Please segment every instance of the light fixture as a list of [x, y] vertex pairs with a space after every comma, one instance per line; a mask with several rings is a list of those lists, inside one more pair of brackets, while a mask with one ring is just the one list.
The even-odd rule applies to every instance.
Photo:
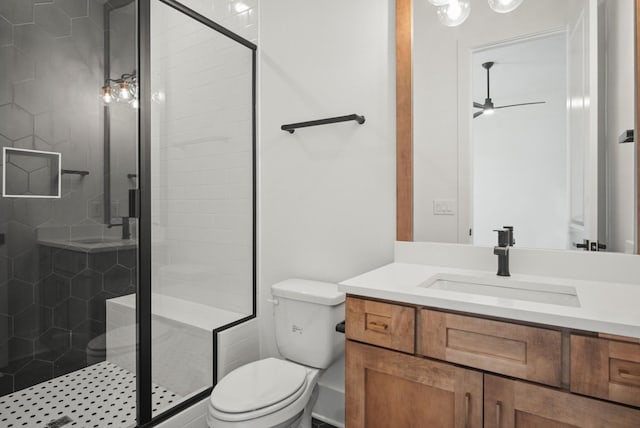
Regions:
[[[470, 0], [428, 0], [429, 3], [437, 7], [436, 12], [439, 20], [444, 26], [454, 27], [460, 25], [469, 17], [471, 9]], [[498, 13], [507, 13], [511, 12], [520, 6], [524, 0], [488, 0], [488, 3], [492, 10]]]
[[118, 84], [119, 88], [118, 94], [120, 99], [124, 100], [128, 100], [131, 98], [131, 94], [129, 88], [129, 84], [125, 81]]
[[110, 86], [105, 86], [101, 88], [101, 97], [103, 101], [105, 104], [109, 104], [113, 101], [112, 90]]
[[237, 1], [234, 6], [234, 8], [235, 12], [239, 14], [245, 12], [251, 8], [246, 4], [241, 1]]
[[524, 0], [488, 0], [488, 3], [492, 10], [498, 13], [507, 13], [511, 12], [521, 5]]
[[130, 74], [124, 74], [116, 79], [106, 79], [104, 85], [101, 89], [100, 94], [101, 98], [106, 106], [114, 102], [125, 103], [129, 103], [134, 108], [138, 108], [138, 89], [136, 71]]
[[437, 7], [437, 14], [438, 18], [443, 25], [451, 27], [457, 26], [463, 23], [467, 19], [470, 14], [471, 8], [469, 0], [451, 0], [445, 5]]

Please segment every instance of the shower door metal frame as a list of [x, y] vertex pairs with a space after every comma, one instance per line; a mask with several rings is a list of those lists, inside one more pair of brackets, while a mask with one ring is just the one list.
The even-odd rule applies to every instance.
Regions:
[[[137, 426], [143, 428], [152, 427], [184, 410], [209, 396], [217, 381], [217, 334], [225, 330], [256, 318], [257, 310], [257, 241], [257, 213], [256, 202], [257, 196], [256, 99], [257, 45], [251, 42], [178, 2], [173, 0], [138, 0], [138, 45], [139, 101], [138, 120], [139, 134], [138, 157], [139, 220], [138, 229], [138, 286], [136, 298], [136, 328], [138, 347], [136, 358], [136, 376]], [[162, 3], [198, 22], [252, 50], [252, 226], [253, 230], [252, 243], [252, 314], [212, 331], [213, 349], [213, 378], [211, 387], [183, 401], [153, 418], [152, 411], [152, 339], [151, 330], [152, 310], [151, 295], [152, 291], [151, 228], [152, 205], [151, 200], [151, 89], [150, 81], [151, 70], [151, 1]]]

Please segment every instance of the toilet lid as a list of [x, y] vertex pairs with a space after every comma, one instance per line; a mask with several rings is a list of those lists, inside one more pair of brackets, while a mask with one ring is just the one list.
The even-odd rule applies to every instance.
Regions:
[[305, 385], [306, 371], [302, 366], [286, 361], [274, 358], [267, 358], [239, 367], [224, 377], [214, 388], [211, 398], [212, 405], [219, 411], [230, 413], [244, 413], [271, 406], [284, 400], [302, 390]]

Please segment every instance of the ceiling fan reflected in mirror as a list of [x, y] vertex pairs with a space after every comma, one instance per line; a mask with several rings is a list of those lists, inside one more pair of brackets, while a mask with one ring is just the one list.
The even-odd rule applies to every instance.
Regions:
[[491, 98], [490, 93], [490, 69], [494, 66], [495, 62], [486, 62], [482, 64], [482, 67], [486, 69], [487, 77], [487, 96], [484, 103], [473, 102], [473, 107], [483, 110], [474, 113], [473, 116], [474, 119], [482, 115], [490, 115], [496, 111], [494, 110], [528, 105], [542, 104], [547, 102], [546, 101], [532, 102], [522, 103], [500, 106], [495, 106]]

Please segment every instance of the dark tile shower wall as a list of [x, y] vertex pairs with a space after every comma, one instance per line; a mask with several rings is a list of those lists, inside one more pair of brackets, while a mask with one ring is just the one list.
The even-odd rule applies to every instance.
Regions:
[[[39, 246], [35, 234], [40, 227], [60, 227], [69, 236], [82, 236], [82, 229], [101, 228], [104, 181], [102, 104], [97, 95], [103, 83], [103, 0], [0, 0], [0, 146], [58, 152], [62, 153], [62, 168], [89, 171], [88, 176], [66, 175], [62, 176], [62, 197], [58, 199], [28, 199], [0, 198], [0, 234], [5, 234], [5, 245], [0, 245], [0, 396], [74, 369], [86, 364], [85, 346], [89, 339], [104, 331], [104, 299], [131, 292], [134, 260], [131, 252], [90, 254]], [[27, 180], [38, 173], [34, 165], [22, 165], [9, 171], [12, 178]], [[0, 174], [4, 167], [0, 159]]]
[[9, 354], [9, 363], [0, 368], [0, 396], [87, 366], [86, 348], [89, 341], [105, 332], [105, 300], [111, 298], [135, 292], [136, 267], [136, 255], [133, 249], [88, 254], [81, 252], [43, 246], [38, 247], [39, 258], [37, 268], [31, 271], [16, 271], [16, 277], [31, 276], [30, 282], [15, 278], [0, 286], [0, 295], [7, 297], [8, 309], [0, 308], [0, 315], [8, 324], [9, 337], [7, 342]]

